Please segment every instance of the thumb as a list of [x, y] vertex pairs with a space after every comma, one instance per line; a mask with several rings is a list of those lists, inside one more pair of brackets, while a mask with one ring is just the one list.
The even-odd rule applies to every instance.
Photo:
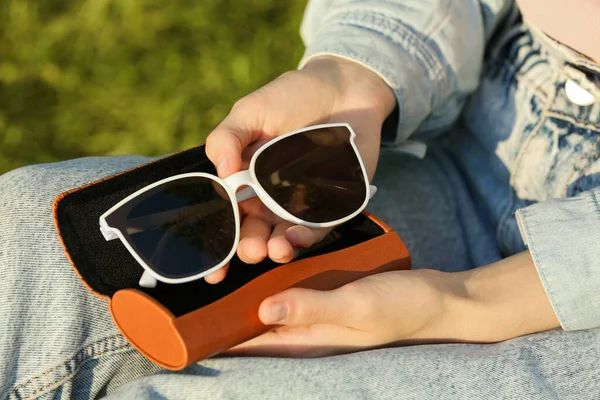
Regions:
[[259, 308], [259, 318], [266, 325], [307, 326], [317, 324], [341, 322], [344, 318], [349, 307], [348, 301], [344, 301], [339, 290], [325, 291], [321, 291], [299, 288], [293, 288], [264, 300]]
[[228, 115], [207, 137], [205, 150], [208, 158], [215, 165], [218, 174], [222, 179], [241, 170], [242, 164], [242, 153], [246, 147], [259, 138], [262, 130], [260, 129], [258, 124], [257, 113], [253, 111], [257, 106], [250, 95], [246, 98], [241, 100], [236, 103]]

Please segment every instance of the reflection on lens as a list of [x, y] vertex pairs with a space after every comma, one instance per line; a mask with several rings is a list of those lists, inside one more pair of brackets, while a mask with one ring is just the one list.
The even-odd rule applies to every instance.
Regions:
[[168, 182], [141, 195], [130, 210], [125, 219], [126, 226], [122, 228], [129, 243], [151, 268], [160, 275], [170, 278], [183, 278], [199, 274], [221, 263], [228, 255], [234, 246], [236, 227], [233, 207], [225, 189], [209, 178], [193, 177]]
[[280, 205], [291, 214], [307, 222], [322, 223], [335, 221], [349, 216], [362, 206], [366, 198], [366, 180], [357, 155], [350, 141], [351, 133], [346, 127], [333, 127], [316, 129], [290, 136], [274, 143], [261, 152], [255, 162], [255, 173], [262, 188]]

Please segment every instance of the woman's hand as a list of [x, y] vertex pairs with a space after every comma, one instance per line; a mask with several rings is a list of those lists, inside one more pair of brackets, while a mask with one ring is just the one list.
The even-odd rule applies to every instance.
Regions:
[[[219, 176], [223, 178], [248, 167], [251, 156], [264, 143], [277, 136], [309, 125], [333, 122], [348, 122], [357, 134], [356, 142], [370, 177], [374, 174], [379, 152], [381, 126], [394, 107], [395, 101], [392, 91], [375, 73], [356, 63], [333, 57], [320, 57], [311, 61], [301, 70], [288, 72], [261, 88], [238, 101], [224, 120], [207, 138], [206, 151], [209, 158], [216, 166]], [[245, 263], [257, 263], [268, 257], [277, 262], [288, 262], [292, 260], [298, 247], [308, 247], [322, 239], [328, 231], [296, 226], [277, 218], [256, 198], [245, 202], [240, 206], [243, 217], [238, 255]], [[227, 268], [223, 268], [206, 278], [207, 282], [215, 283], [221, 281], [227, 273]]]
[[460, 304], [459, 298], [452, 298], [453, 291], [451, 275], [430, 270], [388, 272], [367, 277], [332, 291], [322, 291], [294, 288], [268, 298], [260, 305], [259, 316], [262, 322], [268, 325], [279, 325], [276, 329], [229, 351], [232, 355], [252, 355], [310, 357], [338, 354], [389, 345], [440, 341], [453, 338], [440, 336], [451, 322], [451, 304]]
[[331, 291], [317, 291], [297, 288], [288, 290], [264, 300], [259, 309], [259, 317], [264, 324], [277, 326], [274, 330], [230, 350], [225, 354], [234, 355], [253, 355], [311, 357], [337, 354], [385, 346], [405, 344], [462, 342], [489, 343], [560, 327], [528, 251], [490, 265], [461, 273], [446, 273], [430, 270], [397, 271], [370, 276]]

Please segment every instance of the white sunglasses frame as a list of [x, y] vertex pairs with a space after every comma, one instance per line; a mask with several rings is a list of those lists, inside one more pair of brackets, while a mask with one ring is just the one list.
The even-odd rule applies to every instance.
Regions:
[[[345, 127], [351, 132], [350, 143], [358, 158], [366, 182], [370, 182], [362, 159], [355, 143], [356, 134], [350, 125], [346, 123], [330, 123], [311, 126], [296, 130], [277, 137], [264, 144], [252, 157], [248, 170], [238, 172], [224, 179], [212, 174], [199, 172], [180, 174], [166, 178], [151, 184], [133, 193], [116, 204], [103, 214], [99, 219], [100, 230], [106, 241], [120, 239], [127, 249], [143, 268], [144, 272], [139, 282], [140, 287], [154, 288], [158, 281], [170, 284], [177, 284], [189, 282], [200, 279], [218, 270], [228, 264], [235, 254], [239, 245], [241, 221], [239, 207], [233, 207], [236, 227], [235, 239], [231, 250], [227, 257], [219, 264], [207, 270], [192, 276], [181, 278], [167, 278], [157, 273], [144, 261], [119, 229], [108, 225], [106, 218], [125, 204], [147, 191], [168, 182], [191, 177], [200, 177], [210, 179], [220, 184], [226, 191], [233, 205], [256, 196], [273, 212], [281, 218], [292, 223], [313, 228], [325, 228], [337, 226], [352, 219], [365, 209], [369, 201], [378, 190], [375, 186], [366, 184], [366, 195], [363, 204], [355, 212], [341, 219], [324, 223], [317, 223], [306, 221], [296, 217], [287, 211], [270, 197], [260, 184], [256, 176], [254, 167], [257, 157], [267, 148], [273, 144], [290, 136], [312, 130], [328, 128]], [[249, 187], [238, 192], [237, 191], [241, 186]]]

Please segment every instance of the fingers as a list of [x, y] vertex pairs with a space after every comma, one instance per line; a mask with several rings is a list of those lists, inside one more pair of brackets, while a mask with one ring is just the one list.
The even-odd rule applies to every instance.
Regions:
[[351, 305], [352, 299], [347, 299], [339, 289], [330, 291], [319, 291], [307, 289], [293, 288], [271, 297], [264, 300], [259, 309], [259, 317], [264, 324], [269, 325], [304, 326], [308, 326], [317, 324], [334, 323], [342, 324], [345, 319], [348, 311], [352, 309]]
[[[322, 240], [330, 232], [331, 228], [316, 229], [297, 225], [284, 221], [275, 215], [256, 197], [239, 204], [243, 215], [252, 216], [261, 220], [250, 219], [250, 224], [247, 229], [243, 227], [241, 237], [242, 241], [249, 236], [265, 238], [267, 254], [263, 255], [263, 242], [255, 240], [247, 241], [238, 248], [238, 255], [244, 262], [253, 263], [261, 261], [268, 255], [273, 261], [281, 263], [291, 262], [296, 256], [298, 247], [309, 247]], [[272, 230], [267, 236], [266, 232], [267, 228]], [[251, 256], [247, 251], [253, 252]], [[261, 259], [255, 258], [262, 255]]]
[[293, 225], [288, 222], [281, 222], [275, 226], [267, 244], [269, 258], [278, 263], [286, 263], [292, 261], [298, 253], [285, 237], [285, 232]]
[[243, 149], [251, 139], [251, 135], [233, 128], [228, 127], [222, 123], [207, 137], [205, 149], [208, 157], [215, 166], [220, 177], [224, 178], [240, 170], [242, 161], [241, 157]]
[[248, 215], [244, 220], [242, 227], [240, 246], [238, 248], [238, 255], [243, 262], [251, 264], [260, 262], [268, 255], [269, 258], [278, 263], [286, 263], [291, 261], [298, 255], [298, 247], [309, 247], [322, 240], [330, 231], [330, 229], [314, 229], [296, 225], [285, 221], [277, 223], [272, 228], [272, 222], [262, 216]]
[[287, 240], [292, 246], [297, 247], [302, 247], [307, 248], [324, 239], [331, 230], [333, 228], [309, 228], [305, 226], [300, 225], [296, 225], [291, 227], [285, 232], [285, 236]]
[[[327, 120], [332, 113], [336, 94], [331, 85], [323, 85], [324, 81], [304, 72], [290, 71], [259, 89], [239, 100], [233, 107], [229, 114], [207, 138], [206, 143], [206, 153], [209, 159], [215, 164], [219, 176], [223, 178], [241, 170], [242, 156], [245, 149], [252, 143], [260, 139], [269, 139], [279, 134], [322, 121]], [[308, 86], [315, 90], [307, 90]]]
[[261, 125], [262, 124], [261, 117], [262, 113], [260, 101], [257, 100], [258, 96], [254, 95], [250, 95], [242, 99], [236, 103], [228, 115], [206, 139], [206, 154], [216, 167], [218, 175], [223, 178], [241, 170], [242, 162], [242, 153], [250, 144], [260, 138], [262, 132]]
[[266, 258], [267, 254], [267, 241], [271, 233], [271, 225], [257, 215], [246, 215], [242, 223], [240, 234], [240, 242], [237, 251], [238, 257], [244, 262], [248, 264], [254, 264], [260, 262]]
[[209, 275], [208, 275], [204, 278], [206, 282], [212, 284], [216, 284], [222, 281], [225, 277], [228, 271], [229, 265], [230, 264], [228, 264], [223, 267]]

